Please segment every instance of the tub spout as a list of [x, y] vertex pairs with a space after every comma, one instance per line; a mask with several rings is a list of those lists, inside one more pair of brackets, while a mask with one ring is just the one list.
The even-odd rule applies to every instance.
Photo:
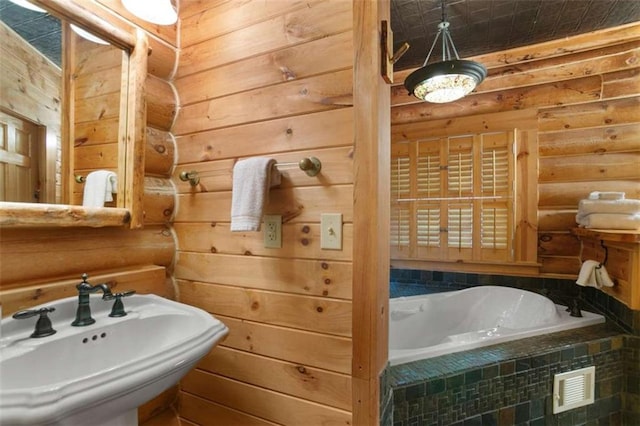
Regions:
[[576, 299], [572, 299], [571, 304], [571, 306], [567, 308], [567, 312], [568, 310], [570, 312], [570, 316], [575, 317], [582, 317], [581, 311], [579, 307], [578, 300]]

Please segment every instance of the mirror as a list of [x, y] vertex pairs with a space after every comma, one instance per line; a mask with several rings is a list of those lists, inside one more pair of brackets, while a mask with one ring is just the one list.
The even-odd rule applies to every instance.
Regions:
[[[13, 192], [14, 200], [23, 201], [37, 198], [38, 203], [0, 202], [0, 226], [108, 226], [129, 223], [133, 228], [142, 226], [143, 154], [146, 120], [144, 97], [144, 83], [146, 76], [147, 39], [144, 33], [117, 27], [75, 3], [64, 0], [32, 1], [61, 20], [62, 36], [65, 47], [61, 62], [63, 68], [59, 96], [43, 96], [43, 102], [32, 101], [28, 96], [20, 96], [20, 90], [27, 90], [29, 83], [55, 91], [55, 84], [43, 78], [42, 66], [56, 69], [44, 60], [27, 62], [23, 67], [25, 75], [14, 97], [2, 95], [1, 113], [37, 123], [33, 129], [15, 131], [14, 147], [25, 150], [30, 140], [40, 139], [46, 148], [22, 163], [41, 167], [3, 174], [4, 186], [12, 188], [21, 184], [28, 189]], [[84, 179], [88, 173], [97, 169], [113, 172], [117, 178], [114, 182], [115, 193], [113, 202], [105, 205], [116, 208], [81, 207], [83, 186], [73, 178]], [[69, 30], [68, 24], [74, 24], [109, 42], [112, 46], [105, 46], [88, 41]], [[39, 110], [34, 118], [27, 113], [29, 109]], [[62, 117], [58, 125], [53, 121], [55, 116]], [[25, 99], [32, 102], [26, 107], [21, 105]], [[2, 0], [0, 7], [4, 6], [7, 0]], [[50, 15], [47, 22], [54, 19]]]

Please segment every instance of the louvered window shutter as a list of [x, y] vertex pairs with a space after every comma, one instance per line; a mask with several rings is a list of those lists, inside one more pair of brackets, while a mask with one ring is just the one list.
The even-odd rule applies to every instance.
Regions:
[[402, 258], [450, 261], [513, 261], [512, 248], [514, 216], [513, 192], [515, 177], [514, 155], [515, 131], [505, 131], [428, 139], [393, 144], [391, 171], [391, 196], [392, 200], [391, 225], [392, 255]]

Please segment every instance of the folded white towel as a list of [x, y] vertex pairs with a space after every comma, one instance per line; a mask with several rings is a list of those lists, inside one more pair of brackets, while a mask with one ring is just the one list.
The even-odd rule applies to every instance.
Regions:
[[582, 286], [599, 288], [596, 280], [595, 273], [596, 267], [600, 265], [597, 261], [591, 260], [586, 260], [582, 264], [576, 284]]
[[625, 192], [613, 192], [609, 191], [603, 192], [599, 191], [595, 191], [590, 193], [588, 198], [591, 200], [598, 200], [596, 199], [605, 200], [617, 200], [624, 199], [625, 197]]
[[604, 265], [594, 267], [595, 278], [598, 288], [604, 287], [613, 287], [614, 283], [611, 279]]
[[596, 200], [584, 199], [579, 201], [578, 214], [579, 216], [583, 216], [594, 213], [607, 213], [630, 214], [640, 214], [640, 200], [634, 199], [602, 200], [600, 199]]
[[260, 231], [264, 207], [268, 202], [269, 188], [280, 184], [280, 173], [275, 168], [276, 160], [262, 157], [255, 157], [239, 161], [234, 165], [233, 174], [231, 220], [230, 230], [234, 232], [249, 231]]
[[112, 194], [117, 192], [117, 175], [113, 172], [106, 170], [98, 170], [88, 174], [85, 181], [83, 196], [83, 206], [88, 207], [104, 207], [105, 202], [113, 201], [113, 197]]
[[582, 215], [576, 215], [576, 222], [583, 227], [593, 229], [598, 229], [633, 230], [640, 230], [640, 214], [627, 214], [605, 213], [592, 213], [594, 214]]

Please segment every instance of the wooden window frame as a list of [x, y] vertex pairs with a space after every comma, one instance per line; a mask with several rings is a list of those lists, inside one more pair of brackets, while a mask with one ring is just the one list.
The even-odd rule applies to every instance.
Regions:
[[[391, 257], [393, 266], [423, 269], [488, 272], [506, 272], [518, 274], [536, 274], [538, 270], [536, 238], [537, 212], [537, 138], [535, 130], [510, 127], [462, 134], [450, 134], [399, 141], [392, 144], [391, 161], [392, 188], [391, 197]], [[503, 186], [494, 193], [483, 192], [482, 170], [483, 160], [483, 146], [487, 144], [502, 149], [499, 143], [506, 143], [508, 171], [506, 194]], [[451, 207], [472, 208], [472, 228], [471, 247], [458, 248], [450, 247], [448, 235], [449, 229], [448, 214]], [[464, 188], [448, 188], [449, 155], [451, 151], [460, 152], [465, 150], [471, 152], [473, 179], [466, 179]], [[488, 234], [482, 235], [482, 220], [489, 221], [485, 215], [493, 206], [501, 210], [499, 219], [506, 222], [507, 236], [499, 235], [505, 242], [499, 246], [487, 247], [492, 241]], [[435, 157], [438, 151], [440, 175], [440, 190], [436, 191], [426, 183], [433, 179], [425, 171], [432, 170], [420, 149], [426, 144], [432, 144], [427, 150]], [[439, 211], [440, 244], [433, 244], [434, 238], [432, 233], [435, 226], [423, 219], [430, 208], [433, 217], [437, 216], [435, 210]], [[409, 163], [408, 176], [397, 176], [400, 170], [406, 171], [406, 167], [397, 168], [399, 158], [405, 164]], [[398, 178], [402, 180], [402, 192], [398, 192]], [[452, 150], [450, 145], [452, 141], [460, 144]], [[403, 217], [402, 230], [398, 220], [399, 214]], [[497, 139], [505, 135], [508, 140], [501, 142]], [[503, 211], [506, 207], [507, 213], [505, 220]]]

